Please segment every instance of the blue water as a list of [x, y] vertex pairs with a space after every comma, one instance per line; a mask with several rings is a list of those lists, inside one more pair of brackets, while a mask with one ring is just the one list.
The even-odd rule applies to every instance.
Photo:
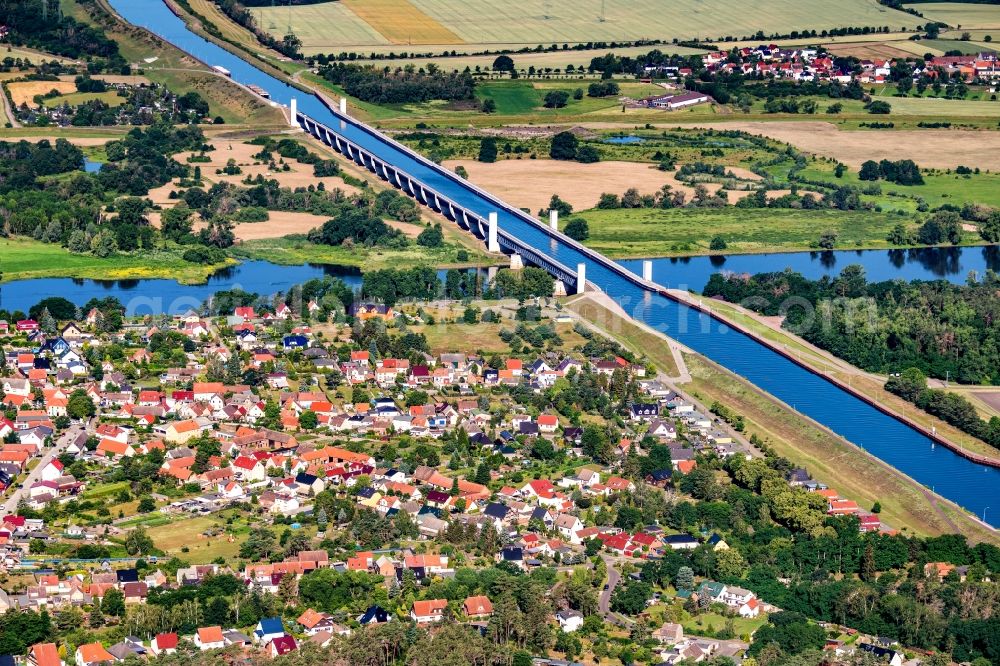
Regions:
[[186, 285], [167, 279], [125, 280], [100, 280], [65, 278], [45, 278], [13, 281], [0, 284], [0, 309], [26, 311], [42, 298], [53, 295], [62, 296], [80, 307], [93, 298], [117, 297], [125, 306], [128, 316], [151, 314], [179, 314], [198, 306], [217, 291], [236, 289], [265, 296], [287, 291], [293, 286], [311, 279], [328, 275], [337, 277], [353, 287], [361, 286], [361, 272], [349, 267], [314, 265], [285, 266], [263, 261], [248, 261], [233, 267], [223, 269], [212, 275], [205, 285]]
[[85, 158], [84, 165], [84, 171], [88, 173], [94, 173], [98, 172], [103, 164], [103, 162], [95, 161]]
[[498, 209], [500, 228], [571, 267], [585, 262], [588, 279], [617, 300], [635, 316], [740, 375], [940, 493], [980, 514], [986, 506], [1000, 507], [1000, 471], [972, 463], [934, 444], [927, 438], [755, 342], [700, 313], [645, 290], [569, 244], [552, 237], [520, 217], [516, 210], [473, 190], [454, 175], [410, 155], [369, 130], [331, 112], [317, 98], [294, 89], [260, 71], [238, 57], [188, 31], [184, 23], [159, 0], [110, 0], [111, 5], [128, 21], [143, 26], [210, 65], [221, 65], [231, 71], [234, 79], [245, 84], [257, 84], [270, 92], [272, 100], [287, 104], [292, 96], [297, 97], [300, 111], [385, 160], [482, 217]]
[[[720, 256], [708, 256], [653, 259], [653, 281], [665, 286], [699, 292], [703, 290], [712, 274], [723, 271], [752, 274], [790, 269], [812, 279], [838, 275], [847, 265], [858, 264], [864, 267], [869, 282], [901, 279], [906, 281], [943, 279], [956, 283], [964, 283], [972, 271], [980, 277], [989, 269], [1000, 273], [1000, 247], [996, 246], [958, 248], [954, 247], [920, 248], [905, 250], [877, 250], [775, 253]], [[643, 260], [625, 260], [618, 262], [633, 272], [641, 274]]]
[[629, 145], [642, 143], [646, 141], [643, 137], [633, 136], [618, 136], [614, 137], [610, 137], [604, 140], [604, 143], [623, 145]]

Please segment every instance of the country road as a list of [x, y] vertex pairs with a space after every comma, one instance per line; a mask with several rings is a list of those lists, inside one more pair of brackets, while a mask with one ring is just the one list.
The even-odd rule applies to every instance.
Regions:
[[48, 449], [40, 459], [38, 463], [24, 479], [18, 481], [19, 485], [3, 503], [3, 514], [7, 515], [15, 512], [21, 498], [33, 484], [40, 480], [43, 469], [63, 452], [72, 440], [83, 430], [85, 426], [71, 425], [67, 430], [57, 441], [53, 446]]
[[607, 589], [602, 590], [598, 600], [598, 607], [600, 615], [606, 620], [618, 625], [623, 626], [634, 624], [633, 620], [610, 610], [610, 599], [621, 579], [621, 573], [616, 567], [618, 560], [611, 556], [602, 554], [602, 558], [607, 565], [608, 571], [608, 576]]

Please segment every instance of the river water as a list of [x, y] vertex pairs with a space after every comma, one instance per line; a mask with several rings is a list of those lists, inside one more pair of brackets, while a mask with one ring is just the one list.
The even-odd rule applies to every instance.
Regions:
[[[700, 313], [661, 296], [646, 291], [605, 264], [598, 262], [572, 245], [552, 237], [520, 216], [516, 209], [479, 192], [453, 175], [405, 152], [370, 129], [331, 112], [318, 98], [294, 89], [268, 75], [233, 54], [197, 36], [159, 0], [110, 0], [110, 4], [128, 21], [146, 28], [210, 65], [222, 65], [241, 83], [262, 86], [277, 103], [287, 104], [295, 96], [299, 110], [473, 212], [484, 218], [491, 211], [499, 212], [500, 228], [571, 268], [586, 263], [587, 279], [618, 301], [628, 312], [741, 376], [946, 497], [979, 514], [987, 507], [1000, 507], [1000, 471], [972, 463], [934, 444], [931, 440], [791, 362], [753, 340]], [[687, 283], [693, 288], [707, 277], [697, 261], [688, 273], [687, 266], [677, 264], [676, 285]], [[991, 521], [1000, 521], [999, 510], [988, 516]], [[823, 266], [809, 259], [805, 266]], [[671, 262], [659, 262], [661, 272]]]

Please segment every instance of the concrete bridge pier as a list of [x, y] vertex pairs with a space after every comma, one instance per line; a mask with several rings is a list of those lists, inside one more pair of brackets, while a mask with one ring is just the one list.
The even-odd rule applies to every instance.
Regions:
[[566, 296], [567, 294], [565, 283], [561, 279], [557, 279], [554, 284], [553, 295], [557, 297], [562, 296]]
[[488, 231], [488, 251], [493, 253], [500, 252], [500, 247], [498, 241], [498, 212], [490, 212], [488, 218], [489, 222]]
[[515, 252], [510, 257], [510, 270], [521, 270], [524, 266], [523, 261], [521, 255]]
[[552, 231], [558, 231], [558, 223], [559, 215], [558, 210], [552, 209], [549, 212], [549, 226]]
[[644, 260], [642, 266], [642, 275], [643, 279], [649, 282], [652, 282], [652, 274], [653, 264], [651, 260]]
[[586, 263], [579, 263], [577, 266], [577, 271], [576, 294], [584, 294], [586, 287]]
[[492, 265], [487, 267], [487, 284], [491, 284], [494, 283], [498, 272], [498, 266]]
[[339, 110], [342, 115], [347, 115], [347, 100], [345, 97], [341, 97], [339, 101]]
[[293, 97], [290, 101], [290, 125], [295, 128], [298, 128], [297, 113], [297, 100]]

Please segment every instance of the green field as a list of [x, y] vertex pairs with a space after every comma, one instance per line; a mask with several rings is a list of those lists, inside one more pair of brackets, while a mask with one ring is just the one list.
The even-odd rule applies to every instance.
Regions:
[[940, 3], [922, 3], [905, 5], [905, 7], [915, 9], [928, 19], [948, 24], [954, 27], [971, 28], [1000, 28], [1000, 6], [993, 4], [959, 3], [942, 2]]
[[80, 92], [63, 95], [43, 100], [43, 105], [50, 108], [59, 107], [68, 104], [71, 106], [77, 106], [93, 100], [100, 100], [112, 108], [119, 106], [125, 102], [125, 98], [119, 96], [116, 92], [110, 91], [101, 93]]
[[[513, 54], [515, 65], [519, 70], [527, 70], [530, 66], [539, 69], [549, 68], [562, 70], [568, 66], [587, 67], [593, 58], [606, 55], [609, 49], [585, 50], [563, 50], [539, 53]], [[439, 57], [367, 60], [361, 62], [381, 67], [401, 67], [407, 65], [426, 68], [431, 62], [445, 71], [462, 71], [467, 67], [473, 70], [477, 67], [486, 70], [491, 68], [496, 55]], [[672, 54], [687, 55], [706, 53], [702, 50], [670, 44], [665, 44], [657, 47], [647, 46], [617, 48], [612, 51], [619, 56], [633, 56], [644, 55], [655, 47]], [[308, 47], [305, 52], [310, 53]]]
[[290, 10], [287, 6], [269, 7], [256, 7], [251, 10], [256, 17], [258, 26], [273, 34], [281, 36], [287, 32], [290, 15], [292, 28], [303, 44], [303, 52], [308, 53], [321, 51], [325, 52], [333, 45], [346, 46], [375, 45], [392, 43], [340, 2], [328, 2], [318, 4], [294, 6]]
[[[423, 22], [409, 21], [414, 30], [400, 33], [389, 15], [375, 20], [366, 16], [376, 33], [372, 35], [347, 6], [338, 2], [262, 11], [262, 25], [274, 34], [282, 35], [289, 24], [308, 47], [330, 52], [349, 46], [383, 45], [388, 41], [401, 45], [416, 44], [468, 44], [473, 45], [577, 43], [592, 41], [633, 40], [653, 38], [713, 39], [729, 35], [737, 37], [750, 36], [760, 30], [769, 33], [808, 29], [820, 30], [838, 26], [874, 25], [912, 28], [924, 22], [917, 17], [881, 6], [873, 0], [845, 0], [838, 2], [775, 0], [749, 11], [728, 0], [635, 0], [625, 3], [609, 3], [598, 0], [529, 0], [517, 4], [501, 0], [394, 0], [400, 12], [423, 14]], [[457, 41], [429, 41], [443, 29], [459, 37]], [[426, 25], [426, 36], [420, 29]]]
[[587, 220], [591, 236], [584, 244], [611, 257], [637, 257], [708, 254], [710, 241], [719, 234], [727, 241], [729, 252], [740, 253], [805, 250], [818, 240], [822, 232], [831, 231], [838, 233], [837, 246], [842, 249], [860, 247], [872, 248], [887, 247], [886, 236], [895, 225], [910, 219], [891, 214], [862, 211], [767, 209], [640, 209], [592, 210], [573, 215]]
[[4, 281], [46, 277], [64, 277], [106, 279], [172, 278], [184, 283], [202, 283], [217, 267], [208, 267], [183, 261], [173, 252], [160, 250], [145, 251], [141, 254], [125, 255], [103, 259], [89, 255], [74, 254], [59, 245], [44, 243], [30, 239], [17, 237], [0, 239], [0, 272]]

